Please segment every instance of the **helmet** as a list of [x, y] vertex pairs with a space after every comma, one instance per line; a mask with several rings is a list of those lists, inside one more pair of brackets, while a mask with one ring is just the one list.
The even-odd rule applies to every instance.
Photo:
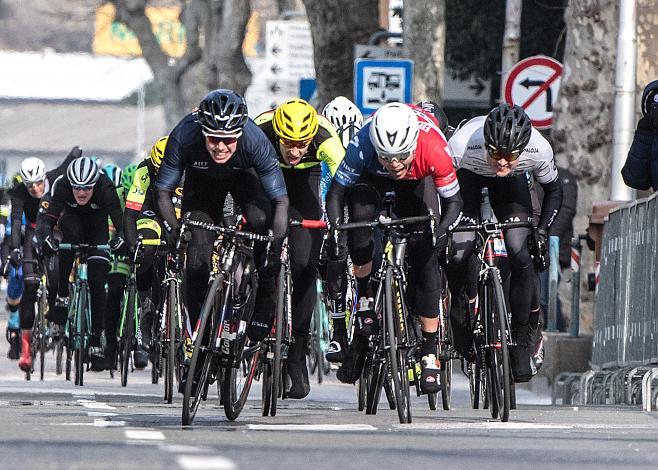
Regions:
[[131, 163], [124, 168], [121, 177], [121, 185], [124, 189], [124, 193], [127, 194], [130, 190], [138, 165], [139, 164]]
[[651, 112], [652, 108], [656, 107], [658, 102], [658, 80], [654, 80], [646, 86], [643, 92], [641, 100], [641, 110], [644, 117]]
[[204, 132], [211, 134], [230, 134], [236, 136], [241, 135], [243, 127], [248, 119], [248, 112], [247, 105], [243, 97], [234, 91], [226, 89], [219, 89], [209, 92], [199, 105], [197, 113], [197, 118]]
[[80, 186], [92, 186], [97, 182], [100, 176], [100, 172], [95, 162], [89, 157], [80, 157], [73, 160], [69, 165], [67, 169], [67, 176], [71, 185]]
[[484, 143], [489, 153], [498, 152], [503, 154], [520, 153], [526, 146], [530, 140], [532, 128], [530, 119], [522, 108], [517, 105], [511, 105], [503, 103], [490, 111], [485, 120], [483, 132], [484, 132]]
[[383, 157], [413, 152], [416, 147], [419, 133], [418, 119], [413, 109], [408, 105], [401, 103], [388, 103], [377, 110], [374, 115], [371, 122], [369, 131], [370, 139], [378, 155]]
[[45, 178], [46, 170], [44, 162], [40, 158], [31, 157], [23, 160], [20, 166], [20, 175], [23, 183], [28, 184], [43, 181]]
[[168, 139], [168, 136], [164, 136], [157, 140], [151, 149], [149, 157], [152, 163], [156, 170], [159, 169], [163, 158]]
[[96, 155], [92, 155], [88, 157], [94, 162], [95, 162], [99, 170], [102, 170], [103, 166], [103, 161], [102, 157]]
[[348, 143], [363, 125], [363, 117], [361, 112], [353, 102], [343, 96], [338, 96], [328, 103], [322, 111], [323, 116], [329, 120], [335, 128], [341, 137], [344, 147], [347, 147]]
[[113, 183], [116, 188], [121, 187], [121, 180], [122, 172], [120, 167], [114, 164], [106, 164], [103, 168], [103, 172], [108, 176]]
[[299, 142], [311, 140], [316, 134], [319, 126], [316, 111], [307, 101], [300, 99], [290, 99], [276, 108], [272, 122], [275, 133], [281, 138], [292, 141]]

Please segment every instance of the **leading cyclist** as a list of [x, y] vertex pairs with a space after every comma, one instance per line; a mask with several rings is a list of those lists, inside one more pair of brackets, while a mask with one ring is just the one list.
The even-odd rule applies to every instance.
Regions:
[[[419, 315], [423, 339], [421, 347], [421, 388], [426, 394], [439, 391], [438, 373], [439, 369], [436, 359], [436, 340], [441, 286], [439, 276], [438, 252], [445, 250], [448, 241], [447, 232], [460, 220], [462, 203], [458, 183], [445, 139], [435, 119], [420, 108], [399, 103], [390, 103], [378, 109], [371, 120], [361, 129], [348, 146], [345, 157], [335, 175], [327, 196], [327, 214], [333, 226], [339, 225], [343, 219], [344, 202], [347, 198], [350, 221], [373, 221], [379, 211], [384, 194], [395, 190], [396, 196], [394, 210], [397, 217], [427, 215], [429, 208], [439, 217], [437, 192], [441, 200], [442, 214], [435, 247], [428, 238], [409, 241], [409, 300], [414, 313]], [[373, 289], [370, 283], [374, 245], [371, 229], [350, 231], [348, 238], [349, 253], [352, 258], [358, 287], [359, 307], [355, 320], [355, 335], [347, 356], [336, 375], [341, 382], [354, 383], [362, 373], [367, 345], [367, 336], [377, 332], [378, 321], [374, 312]], [[339, 250], [330, 250], [330, 254]]]

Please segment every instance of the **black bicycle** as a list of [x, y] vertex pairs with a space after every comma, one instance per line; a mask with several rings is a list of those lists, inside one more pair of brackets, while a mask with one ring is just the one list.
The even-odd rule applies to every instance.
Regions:
[[[54, 338], [50, 336], [46, 316], [48, 308], [45, 273], [43, 262], [36, 259], [28, 260], [23, 259], [22, 264], [31, 264], [35, 266], [34, 275], [39, 277], [39, 285], [37, 291], [37, 297], [35, 303], [35, 316], [31, 338], [32, 368], [26, 372], [26, 380], [30, 380], [36, 362], [37, 354], [39, 358], [39, 364], [40, 380], [43, 381], [45, 373], [45, 353], [50, 349], [57, 346]], [[61, 355], [59, 358], [61, 365]]]
[[394, 193], [387, 193], [384, 198], [385, 216], [380, 216], [378, 220], [370, 222], [358, 222], [342, 224], [336, 228], [334, 236], [338, 239], [339, 231], [369, 228], [379, 228], [383, 234], [384, 246], [391, 245], [390, 252], [383, 257], [382, 265], [375, 276], [380, 282], [375, 298], [375, 309], [380, 319], [379, 333], [370, 338], [370, 347], [366, 360], [366, 414], [376, 414], [382, 390], [388, 381], [400, 423], [408, 423], [412, 422], [410, 391], [410, 374], [418, 384], [420, 377], [416, 377], [416, 350], [420, 343], [406, 300], [406, 287], [407, 283], [405, 258], [408, 236], [435, 236], [435, 217], [430, 209], [427, 215], [395, 219], [391, 218], [392, 208], [394, 204]]
[[476, 354], [476, 362], [469, 365], [469, 380], [471, 384], [471, 400], [474, 408], [478, 408], [480, 401], [486, 407], [490, 408], [492, 418], [507, 422], [514, 399], [514, 383], [511, 371], [509, 348], [515, 346], [511, 332], [511, 315], [506, 302], [500, 271], [497, 265], [499, 256], [504, 250], [503, 230], [518, 228], [532, 228], [531, 222], [523, 221], [498, 223], [490, 222], [468, 225], [461, 225], [455, 228], [453, 232], [465, 232], [472, 231], [477, 233], [478, 256], [481, 263], [478, 281], [477, 315], [475, 320], [473, 337]]
[[192, 423], [201, 401], [206, 398], [209, 385], [217, 381], [220, 398], [227, 418], [233, 420], [238, 417], [246, 402], [253, 379], [256, 374], [262, 343], [247, 344], [246, 329], [251, 320], [257, 286], [257, 276], [253, 258], [253, 246], [255, 242], [270, 243], [273, 237], [242, 231], [241, 217], [237, 217], [238, 222], [225, 227], [187, 219], [187, 215], [184, 219], [185, 224], [216, 232], [217, 238], [214, 245], [208, 291], [193, 336], [194, 348], [188, 371], [183, 401], [182, 422], [186, 426]]

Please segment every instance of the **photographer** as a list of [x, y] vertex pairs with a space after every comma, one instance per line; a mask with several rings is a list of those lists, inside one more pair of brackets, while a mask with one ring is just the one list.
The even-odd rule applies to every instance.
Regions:
[[655, 192], [658, 188], [658, 79], [646, 85], [642, 96], [641, 107], [643, 116], [638, 122], [633, 141], [624, 166], [621, 171], [624, 182], [629, 187], [640, 190], [647, 190], [652, 187]]

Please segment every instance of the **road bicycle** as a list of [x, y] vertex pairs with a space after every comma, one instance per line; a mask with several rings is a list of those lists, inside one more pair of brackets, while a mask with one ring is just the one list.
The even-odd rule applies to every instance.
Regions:
[[65, 335], [67, 346], [66, 371], [66, 379], [70, 380], [72, 361], [74, 366], [74, 384], [83, 387], [85, 367], [89, 360], [88, 350], [90, 345], [91, 329], [91, 314], [90, 291], [88, 280], [87, 265], [90, 252], [97, 250], [110, 252], [110, 245], [96, 245], [63, 243], [58, 246], [60, 250], [73, 251], [78, 261], [74, 266], [73, 283], [71, 287], [71, 300], [69, 304], [69, 311], [65, 329]]
[[[31, 375], [34, 371], [34, 366], [37, 356], [39, 357], [39, 372], [40, 380], [43, 381], [45, 373], [45, 353], [58, 345], [59, 339], [51, 337], [46, 316], [48, 307], [45, 274], [45, 270], [41, 261], [35, 259], [27, 260], [23, 259], [22, 264], [31, 264], [35, 266], [34, 275], [39, 278], [39, 285], [37, 291], [37, 297], [35, 301], [35, 317], [32, 329], [31, 340], [32, 366], [31, 370], [26, 371], [26, 380], [31, 380]], [[59, 357], [59, 363], [61, 368], [61, 354]]]
[[257, 286], [257, 278], [253, 255], [254, 242], [271, 243], [272, 237], [253, 233], [242, 230], [241, 217], [237, 217], [238, 222], [225, 227], [192, 220], [186, 216], [184, 224], [215, 232], [218, 236], [213, 247], [213, 261], [209, 279], [209, 287], [192, 338], [194, 348], [187, 373], [183, 402], [182, 421], [184, 425], [192, 424], [201, 400], [206, 399], [209, 385], [217, 381], [220, 400], [227, 417], [232, 420], [237, 419], [245, 404], [257, 369], [262, 348], [262, 343], [247, 343], [246, 329], [251, 320]]
[[504, 248], [503, 230], [518, 228], [532, 228], [531, 222], [525, 221], [505, 222], [501, 223], [485, 221], [479, 224], [459, 225], [452, 232], [476, 232], [477, 254], [480, 261], [480, 268], [478, 278], [478, 295], [473, 336], [476, 361], [468, 367], [472, 406], [476, 408], [482, 403], [490, 408], [492, 418], [507, 422], [509, 418], [509, 413], [515, 401], [515, 388], [511, 370], [509, 348], [516, 346], [511, 333], [511, 315], [506, 302], [501, 275], [498, 265], [498, 259]]

